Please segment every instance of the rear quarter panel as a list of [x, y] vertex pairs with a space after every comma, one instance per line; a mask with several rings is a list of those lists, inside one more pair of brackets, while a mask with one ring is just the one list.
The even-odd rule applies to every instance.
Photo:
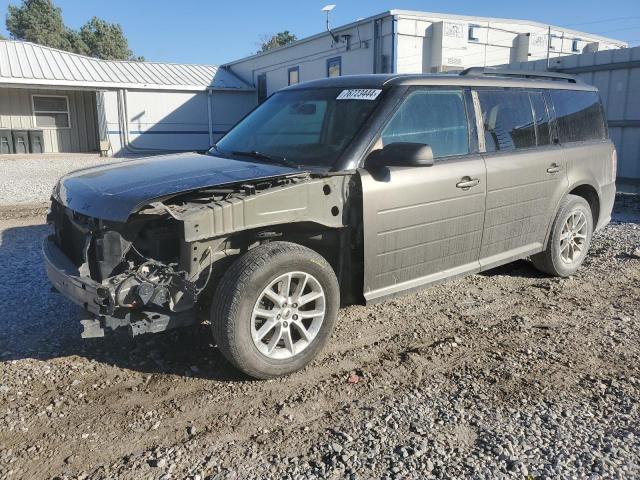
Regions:
[[594, 221], [596, 228], [601, 228], [609, 221], [615, 195], [615, 181], [612, 170], [612, 155], [615, 147], [611, 141], [608, 139], [603, 141], [593, 142], [586, 142], [565, 146], [564, 150], [569, 184], [568, 193], [580, 185], [590, 185], [596, 190], [599, 200], [599, 218]]

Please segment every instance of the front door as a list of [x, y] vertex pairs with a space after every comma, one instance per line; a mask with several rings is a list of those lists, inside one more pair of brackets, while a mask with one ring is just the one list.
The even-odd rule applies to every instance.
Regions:
[[487, 171], [487, 193], [485, 222], [480, 257], [481, 266], [483, 270], [542, 250], [547, 229], [555, 208], [568, 185], [563, 150], [552, 140], [556, 133], [552, 131], [544, 93], [536, 90], [510, 89], [492, 90], [488, 89], [477, 92], [481, 109], [486, 153], [484, 155]]
[[420, 88], [410, 92], [381, 134], [377, 147], [396, 142], [411, 142], [431, 145], [436, 162], [431, 167], [391, 167], [375, 172], [359, 169], [363, 195], [364, 258], [364, 295], [367, 301], [378, 299], [400, 292], [424, 286], [442, 279], [477, 271], [484, 217], [486, 184], [486, 173], [483, 157], [470, 148], [470, 131], [464, 91], [460, 89], [434, 89]]

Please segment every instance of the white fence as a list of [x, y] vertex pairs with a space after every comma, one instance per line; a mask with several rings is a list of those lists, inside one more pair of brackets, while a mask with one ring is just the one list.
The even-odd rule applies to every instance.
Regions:
[[[604, 103], [609, 126], [610, 136], [616, 145], [618, 156], [618, 176], [617, 180], [618, 190], [640, 192], [640, 47], [624, 49], [611, 50], [560, 57], [551, 59], [549, 70], [575, 75], [583, 81], [598, 87]], [[510, 64], [510, 68], [517, 68], [527, 70], [547, 70], [546, 60]]]

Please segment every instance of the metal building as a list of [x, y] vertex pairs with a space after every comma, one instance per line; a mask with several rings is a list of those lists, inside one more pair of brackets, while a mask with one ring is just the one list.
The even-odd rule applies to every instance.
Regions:
[[82, 152], [101, 151], [107, 154], [121, 154], [129, 152], [203, 150], [207, 148], [255, 105], [254, 88], [223, 67], [144, 62], [104, 61], [22, 41], [0, 41], [0, 146], [8, 147], [27, 148], [21, 138], [29, 139], [29, 131], [41, 136], [44, 152]]
[[553, 59], [565, 55], [627, 47], [627, 43], [600, 36], [526, 20], [502, 19], [399, 10], [392, 10], [297, 41], [289, 45], [228, 63], [226, 67], [256, 88], [259, 101], [271, 93], [290, 84], [335, 75], [378, 73], [430, 73], [461, 69], [472, 66], [486, 66], [551, 57]]

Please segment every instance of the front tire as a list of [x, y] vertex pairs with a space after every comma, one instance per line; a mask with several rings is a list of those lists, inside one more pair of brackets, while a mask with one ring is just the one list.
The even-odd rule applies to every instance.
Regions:
[[567, 195], [561, 204], [553, 223], [547, 247], [543, 252], [532, 256], [531, 260], [536, 268], [543, 272], [554, 276], [567, 277], [575, 273], [584, 261], [590, 245], [593, 232], [593, 218], [589, 204], [584, 198], [573, 195]]
[[303, 246], [286, 242], [271, 242], [252, 249], [239, 258], [224, 275], [214, 294], [211, 313], [212, 329], [221, 353], [237, 368], [251, 377], [265, 379], [289, 374], [306, 366], [317, 354], [327, 342], [334, 327], [339, 306], [339, 286], [333, 269], [321, 255]]

